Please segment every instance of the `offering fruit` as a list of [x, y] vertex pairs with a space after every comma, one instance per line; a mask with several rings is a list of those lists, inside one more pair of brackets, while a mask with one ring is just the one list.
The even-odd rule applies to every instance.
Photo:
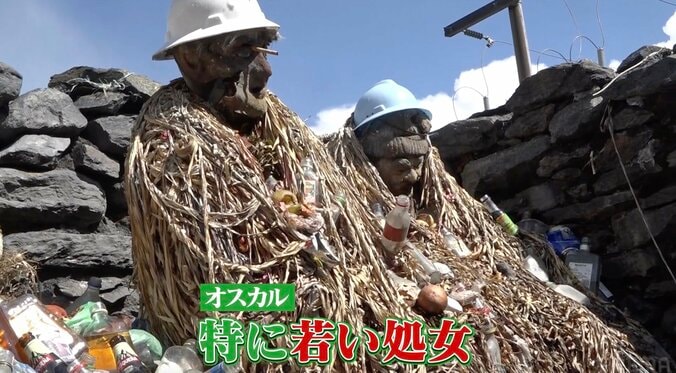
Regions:
[[438, 285], [428, 284], [421, 291], [418, 296], [416, 304], [423, 310], [428, 313], [434, 315], [442, 313], [446, 308], [448, 304], [448, 297], [444, 288]]
[[272, 198], [275, 203], [296, 204], [297, 202], [296, 196], [291, 192], [291, 191], [282, 189], [274, 192]]

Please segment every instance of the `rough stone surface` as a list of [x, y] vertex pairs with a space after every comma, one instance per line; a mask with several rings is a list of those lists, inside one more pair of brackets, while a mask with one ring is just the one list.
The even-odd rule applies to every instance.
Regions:
[[110, 158], [93, 146], [78, 140], [78, 143], [73, 147], [72, 154], [74, 163], [76, 170], [92, 176], [96, 176], [113, 180], [120, 178], [120, 164]]
[[588, 202], [570, 205], [554, 209], [543, 213], [544, 218], [552, 224], [558, 224], [573, 221], [592, 221], [609, 217], [618, 211], [629, 206], [632, 202], [632, 197], [630, 192], [622, 192], [607, 196], [598, 197]]
[[654, 115], [652, 112], [631, 106], [623, 109], [612, 116], [613, 121], [612, 126], [615, 131], [620, 131], [641, 126], [654, 119]]
[[22, 75], [10, 66], [4, 63], [0, 62], [0, 110], [8, 105], [10, 101], [16, 99], [20, 93], [22, 85]]
[[676, 167], [676, 150], [673, 151], [667, 155], [667, 159], [668, 167], [671, 168]]
[[671, 297], [672, 299], [676, 299], [676, 284], [671, 280], [649, 284], [646, 290], [646, 297], [650, 298]]
[[79, 270], [87, 269], [113, 270], [130, 272], [132, 268], [131, 249], [131, 237], [119, 235], [77, 234], [49, 231], [21, 233], [7, 235], [4, 239], [5, 249], [9, 252], [23, 252], [28, 259], [39, 263], [42, 268], [49, 268]]
[[144, 76], [132, 73], [128, 71], [120, 69], [104, 69], [81, 66], [72, 68], [63, 73], [52, 76], [47, 87], [59, 89], [75, 98], [101, 91], [105, 89], [108, 92], [122, 92], [139, 96], [140, 99], [146, 100], [151, 96], [159, 89], [161, 85]]
[[75, 137], [87, 127], [87, 120], [74, 105], [70, 97], [63, 93], [53, 89], [39, 89], [24, 94], [10, 103], [8, 116], [4, 122], [0, 124], [0, 139], [7, 140], [12, 139], [23, 134], [41, 134], [62, 137]]
[[[676, 310], [670, 308], [676, 294], [662, 263], [642, 220], [623, 172], [624, 168], [665, 257], [671, 263], [676, 263], [676, 154], [673, 146], [676, 136], [676, 57], [670, 49], [650, 47], [637, 51], [623, 62], [620, 71], [654, 51], [659, 51], [657, 56], [617, 79], [617, 84], [603, 88], [616, 75], [589, 62], [565, 64], [544, 70], [523, 82], [499, 113], [505, 115], [512, 113], [513, 119], [505, 128], [495, 131], [497, 138], [491, 137], [487, 147], [478, 146], [471, 152], [449, 153], [454, 149], [444, 149], [439, 152], [451, 172], [475, 198], [487, 192], [515, 221], [527, 210], [537, 219], [548, 225], [567, 225], [579, 237], [592, 237], [592, 250], [603, 258], [602, 280], [615, 295], [615, 304], [644, 325], [676, 356], [676, 330], [670, 335], [668, 330], [675, 321], [660, 322]], [[535, 149], [531, 142], [543, 135], [551, 136], [551, 143]], [[496, 115], [498, 110], [473, 114], [474, 119]], [[610, 128], [617, 143], [619, 158], [612, 143]], [[651, 345], [651, 350], [660, 351], [660, 346]]]
[[122, 312], [125, 312], [137, 317], [139, 312], [140, 306], [140, 302], [139, 295], [138, 291], [132, 291], [131, 293], [125, 300]]
[[580, 177], [581, 173], [580, 169], [576, 168], [567, 168], [562, 170], [558, 171], [551, 176], [551, 179], [556, 180], [567, 180], [576, 179]]
[[590, 192], [589, 188], [587, 184], [581, 184], [573, 187], [569, 187], [566, 191], [566, 194], [573, 198], [580, 200], [584, 200], [588, 198], [590, 196]]
[[550, 120], [555, 113], [556, 105], [551, 104], [531, 112], [529, 112], [515, 118], [512, 123], [505, 132], [505, 136], [509, 138], [529, 138], [546, 132]]
[[127, 205], [126, 198], [124, 194], [124, 183], [120, 182], [112, 185], [105, 188], [106, 196], [108, 204], [109, 211], [113, 211], [116, 212], [121, 211], [126, 213]]
[[589, 155], [591, 150], [590, 146], [586, 145], [569, 152], [554, 152], [542, 158], [539, 163], [539, 166], [536, 172], [539, 177], [550, 177], [555, 172], [566, 167], [574, 165], [579, 162], [589, 158]]
[[568, 99], [573, 97], [575, 93], [587, 91], [604, 85], [614, 78], [615, 74], [611, 69], [602, 67], [590, 61], [585, 60], [580, 63], [565, 63], [542, 70], [522, 82], [507, 102], [505, 106], [511, 111], [517, 114], [523, 113], [542, 106], [549, 103]]
[[595, 97], [588, 97], [572, 103], [561, 110], [554, 115], [549, 125], [549, 129], [553, 142], [557, 142], [567, 140], [579, 138], [597, 129], [604, 109], [603, 98], [599, 96]]
[[646, 277], [651, 270], [657, 266], [659, 260], [657, 256], [648, 251], [638, 249], [624, 252], [606, 259], [602, 263], [604, 276], [611, 279], [623, 279], [634, 277]]
[[114, 304], [122, 300], [123, 300], [131, 294], [131, 292], [129, 288], [125, 286], [119, 286], [114, 289], [108, 292], [101, 294], [101, 298], [108, 304]]
[[130, 143], [131, 133], [132, 128], [137, 116], [131, 116], [121, 115], [119, 116], [105, 117], [94, 120], [89, 123], [84, 133], [84, 137], [96, 145], [99, 149], [105, 153], [120, 159], [124, 158]]
[[633, 70], [618, 78], [613, 85], [608, 88], [602, 95], [612, 100], [624, 100], [632, 97], [643, 96], [650, 96], [660, 92], [668, 92], [676, 89], [676, 55], [671, 55], [663, 58], [655, 57]]
[[619, 74], [623, 72], [634, 65], [638, 63], [653, 52], [660, 52], [658, 56], [663, 57], [672, 54], [672, 50], [667, 48], [660, 47], [652, 45], [646, 45], [648, 46], [643, 46], [629, 55], [621, 62], [616, 71]]
[[9, 166], [23, 168], [30, 168], [46, 170], [53, 169], [57, 166], [57, 162], [60, 156], [64, 154], [72, 141], [68, 138], [60, 138], [43, 135], [24, 135], [11, 145], [0, 151], [0, 166]]
[[[618, 164], [617, 168], [611, 171], [601, 174], [593, 185], [594, 194], [605, 194], [613, 192], [621, 188], [628, 188], [627, 179]], [[637, 165], [631, 165], [626, 167], [627, 174], [634, 187], [636, 187], [644, 181], [646, 175], [655, 174], [661, 172], [662, 168], [658, 165], [647, 169], [643, 169]]]
[[466, 165], [462, 173], [462, 183], [464, 188], [472, 195], [479, 189], [494, 188], [499, 187], [505, 183], [512, 183], [516, 180], [523, 179], [525, 175], [532, 174], [535, 170], [539, 157], [549, 149], [550, 145], [550, 139], [546, 136], [539, 136], [530, 141], [488, 156], [471, 162]]
[[[645, 244], [651, 240], [638, 210], [635, 209], [613, 219], [612, 224], [613, 230], [617, 238], [618, 243], [621, 248], [627, 249]], [[676, 214], [676, 204], [670, 204], [660, 208], [643, 212], [652, 232], [655, 237], [659, 236], [671, 222]]]
[[27, 229], [31, 226], [72, 227], [85, 227], [100, 221], [106, 209], [106, 201], [103, 193], [98, 186], [82, 179], [74, 172], [67, 170], [56, 170], [43, 173], [30, 173], [8, 168], [0, 168], [0, 226]]
[[94, 233], [103, 234], [112, 234], [131, 235], [131, 232], [127, 222], [121, 221], [115, 222], [108, 218], [109, 217], [104, 217], [99, 224], [96, 229]]
[[676, 186], [668, 186], [664, 188], [645, 198], [640, 201], [641, 206], [645, 209], [649, 209], [661, 206], [676, 201]]
[[594, 161], [597, 172], [603, 172], [614, 169], [619, 168], [619, 160], [615, 148], [616, 145], [623, 163], [627, 164], [639, 155], [639, 151], [647, 146], [653, 134], [653, 130], [647, 129], [639, 133], [631, 132], [624, 132], [615, 134], [615, 144], [609, 138], [602, 149], [598, 151]]
[[109, 116], [118, 114], [120, 110], [129, 100], [129, 96], [119, 92], [95, 92], [95, 93], [77, 98], [74, 103], [77, 108], [86, 116], [90, 117], [95, 116]]
[[487, 149], [496, 144], [500, 129], [508, 123], [510, 117], [504, 116], [490, 116], [453, 122], [430, 135], [432, 143], [447, 157], [456, 157], [465, 154]]
[[660, 325], [662, 329], [665, 334], [671, 337], [676, 337], [676, 304], [672, 305], [664, 314], [662, 319]]
[[519, 193], [513, 198], [507, 201], [501, 201], [500, 206], [511, 213], [514, 212], [521, 215], [524, 211], [537, 212], [543, 212], [555, 207], [563, 202], [565, 198], [562, 187], [552, 182], [537, 185], [529, 188]]

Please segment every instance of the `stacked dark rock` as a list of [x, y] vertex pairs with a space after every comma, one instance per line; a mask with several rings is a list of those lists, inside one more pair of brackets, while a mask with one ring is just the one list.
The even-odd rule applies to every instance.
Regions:
[[[653, 233], [671, 268], [676, 270], [676, 107], [676, 57], [670, 49], [648, 46], [633, 52], [620, 66], [617, 73], [589, 61], [562, 64], [541, 71], [523, 82], [504, 106], [448, 125], [431, 135], [449, 169], [476, 199], [487, 193], [518, 222], [526, 211], [549, 225], [567, 225], [579, 236], [590, 236], [592, 251], [603, 257], [602, 280], [616, 296], [616, 303], [660, 338], [676, 357], [676, 319], [673, 315], [676, 304], [676, 287], [650, 238], [629, 188], [608, 130], [611, 123], [619, 153]], [[653, 56], [637, 68], [626, 70], [654, 52]], [[616, 77], [616, 81], [600, 94], [594, 95]]]
[[23, 77], [9, 66], [0, 63], [0, 226], [3, 230], [5, 251], [20, 251], [39, 266], [43, 301], [64, 305], [84, 291], [88, 277], [94, 275], [103, 278], [102, 298], [111, 312], [121, 311], [135, 314], [138, 310], [138, 296], [129, 285], [132, 271], [131, 240], [123, 188], [124, 161], [129, 144], [132, 127], [143, 104], [161, 85], [147, 78], [119, 69], [101, 69], [77, 67], [52, 77], [47, 88], [34, 90], [20, 95]]

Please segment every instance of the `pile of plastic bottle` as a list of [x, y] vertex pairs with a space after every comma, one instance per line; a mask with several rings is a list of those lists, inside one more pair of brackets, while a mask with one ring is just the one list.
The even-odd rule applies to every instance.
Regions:
[[220, 364], [206, 370], [196, 349], [196, 340], [188, 340], [181, 346], [171, 346], [165, 350], [157, 338], [139, 326], [144, 323], [127, 317], [110, 315], [99, 297], [101, 282], [100, 278], [92, 277], [85, 292], [66, 309], [53, 305], [44, 305], [35, 296], [28, 294], [18, 298], [0, 301], [0, 373], [99, 373], [103, 372], [122, 373], [171, 373], [234, 372], [234, 368]]

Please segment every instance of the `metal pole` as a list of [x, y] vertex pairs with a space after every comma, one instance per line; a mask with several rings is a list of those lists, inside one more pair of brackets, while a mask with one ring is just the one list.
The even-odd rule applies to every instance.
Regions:
[[598, 64], [603, 67], [605, 67], [605, 56], [604, 49], [602, 48], [598, 48], [597, 50]]
[[484, 109], [487, 110], [485, 111], [490, 110], [489, 98], [486, 96], [483, 97]]
[[495, 0], [490, 3], [480, 8], [450, 25], [446, 26], [444, 29], [444, 33], [446, 37], [451, 37], [469, 28], [487, 18], [503, 10], [508, 7], [516, 4], [520, 0]]
[[524, 18], [520, 0], [514, 5], [508, 7], [515, 51], [518, 72], [520, 83], [522, 81], [531, 75], [530, 66], [530, 59], [526, 35]]

